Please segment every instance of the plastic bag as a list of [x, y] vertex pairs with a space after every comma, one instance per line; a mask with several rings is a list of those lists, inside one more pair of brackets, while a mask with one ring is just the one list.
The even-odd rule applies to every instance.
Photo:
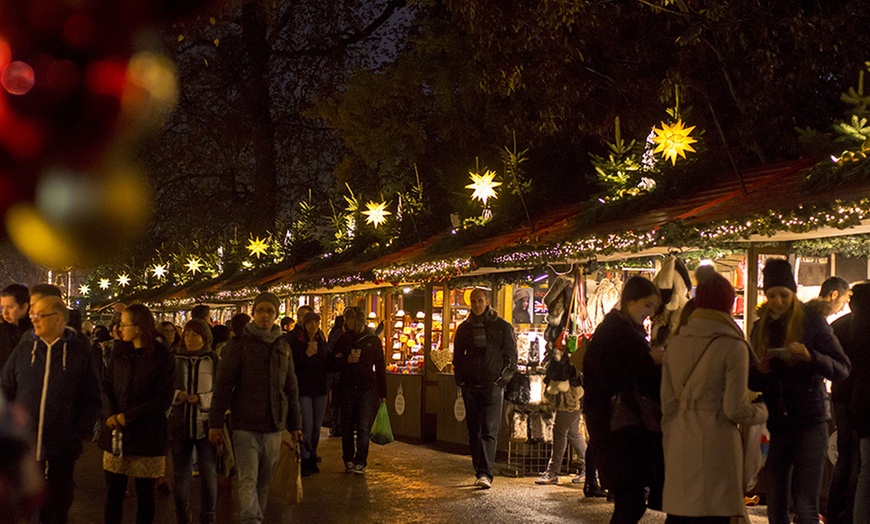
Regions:
[[754, 488], [759, 474], [766, 461], [769, 445], [770, 434], [766, 427], [765, 423], [754, 425], [741, 425], [740, 429], [743, 442], [744, 452], [744, 490], [748, 492]]
[[386, 403], [381, 403], [378, 412], [371, 430], [370, 440], [376, 444], [385, 445], [394, 441], [394, 437], [392, 432]]

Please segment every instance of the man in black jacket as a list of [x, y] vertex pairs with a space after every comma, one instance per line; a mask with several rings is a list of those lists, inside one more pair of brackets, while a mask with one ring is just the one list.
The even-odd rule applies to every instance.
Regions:
[[456, 383], [461, 388], [466, 410], [466, 418], [473, 465], [476, 476], [475, 484], [483, 489], [491, 488], [493, 478], [493, 469], [505, 387], [517, 369], [517, 350], [516, 337], [512, 326], [504, 320], [490, 307], [489, 298], [485, 290], [476, 288], [471, 294], [471, 314], [456, 330], [453, 363]]
[[[333, 358], [330, 364], [331, 368], [339, 372], [340, 378], [338, 384], [341, 406], [342, 450], [346, 471], [361, 475], [365, 473], [369, 448], [370, 432], [380, 404], [386, 401], [385, 359], [380, 338], [375, 335], [373, 330], [366, 326], [366, 318], [364, 312], [356, 307], [348, 307], [344, 312], [346, 330], [337, 341], [333, 350]], [[354, 433], [356, 433], [356, 448], [354, 444]]]
[[0, 368], [4, 365], [12, 352], [26, 332], [33, 328], [28, 316], [30, 295], [27, 287], [21, 284], [12, 284], [0, 291], [0, 309], [2, 309], [2, 321], [0, 321]]
[[46, 477], [47, 495], [39, 522], [64, 523], [73, 500], [75, 462], [83, 451], [82, 440], [91, 435], [100, 406], [100, 393], [97, 373], [90, 348], [74, 330], [66, 327], [69, 311], [61, 299], [56, 297], [46, 297], [34, 303], [30, 316], [33, 321], [33, 331], [29, 340], [22, 340], [12, 353], [2, 371], [2, 391], [7, 400], [17, 402], [28, 413], [36, 443], [35, 447], [37, 460]]
[[233, 445], [239, 481], [238, 494], [242, 524], [262, 522], [267, 503], [272, 472], [278, 459], [284, 430], [288, 431], [296, 442], [302, 442], [302, 423], [298, 398], [298, 387], [290, 348], [276, 323], [280, 301], [273, 293], [261, 293], [253, 300], [253, 320], [245, 326], [242, 335], [231, 339], [224, 349], [216, 381], [209, 417], [209, 440], [220, 449], [223, 444], [223, 427], [228, 406], [232, 411]]

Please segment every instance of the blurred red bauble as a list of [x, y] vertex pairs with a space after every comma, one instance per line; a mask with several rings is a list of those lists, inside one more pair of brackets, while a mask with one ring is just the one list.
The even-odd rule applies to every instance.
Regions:
[[30, 91], [33, 87], [35, 82], [35, 77], [33, 69], [29, 64], [21, 61], [16, 61], [9, 64], [5, 67], [0, 75], [0, 81], [7, 92], [13, 95], [23, 95]]

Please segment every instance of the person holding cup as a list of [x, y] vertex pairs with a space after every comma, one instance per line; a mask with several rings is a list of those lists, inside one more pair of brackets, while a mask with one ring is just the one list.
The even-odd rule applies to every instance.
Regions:
[[366, 327], [366, 314], [358, 307], [347, 307], [344, 312], [346, 330], [337, 341], [333, 350], [330, 365], [332, 369], [339, 372], [339, 397], [341, 405], [342, 451], [346, 472], [363, 475], [366, 470], [371, 428], [380, 405], [386, 401], [386, 379], [384, 354], [380, 339], [371, 328]]
[[297, 377], [303, 434], [301, 472], [304, 477], [319, 472], [317, 453], [321, 428], [327, 403], [327, 341], [320, 327], [321, 316], [313, 311], [308, 311], [300, 321], [304, 329], [302, 333], [290, 340], [290, 346], [293, 354], [294, 366]]

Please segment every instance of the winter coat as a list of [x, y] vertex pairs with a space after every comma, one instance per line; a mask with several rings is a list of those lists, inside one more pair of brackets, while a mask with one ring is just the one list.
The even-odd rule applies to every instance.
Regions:
[[584, 401], [584, 410], [591, 439], [598, 450], [600, 480], [605, 489], [627, 484], [660, 485], [663, 469], [663, 461], [661, 447], [661, 435], [652, 433], [643, 428], [631, 428], [615, 433], [610, 431], [611, 398], [618, 393], [637, 390], [649, 399], [658, 401], [660, 393], [661, 373], [651, 356], [644, 329], [636, 324], [619, 310], [615, 309], [608, 313], [593, 335], [584, 359], [583, 372], [585, 394]]
[[[339, 372], [339, 390], [344, 392], [363, 391], [376, 391], [379, 398], [386, 398], [387, 394], [386, 386], [385, 361], [381, 341], [370, 328], [365, 328], [362, 332], [346, 331], [338, 340], [333, 350], [330, 368]], [[359, 363], [349, 363], [347, 359], [353, 349], [361, 349]]]
[[[851, 313], [834, 321], [833, 328], [847, 355], [851, 360], [852, 367], [850, 375], [846, 381], [834, 382], [834, 386], [838, 386], [840, 390], [840, 396], [834, 400], [847, 404], [850, 408], [851, 418], [860, 439], [870, 437], [870, 319], [855, 318], [855, 313]], [[841, 391], [846, 387], [848, 391]]]
[[[191, 440], [199, 440], [207, 437], [209, 411], [212, 404], [215, 380], [219, 361], [215, 352], [210, 349], [204, 348], [195, 352], [180, 351], [175, 356], [175, 379], [174, 383], [175, 391], [169, 421], [169, 432], [170, 440], [180, 442]], [[181, 392], [198, 395], [199, 403], [195, 405], [178, 400]]]
[[[777, 358], [770, 358], [771, 371], [763, 375], [754, 365], [750, 370], [750, 389], [761, 391], [769, 412], [768, 429], [772, 432], [787, 428], [810, 426], [830, 420], [830, 415], [827, 406], [827, 393], [822, 379], [837, 381], [847, 379], [852, 365], [825, 318], [818, 310], [804, 306], [804, 319], [802, 332], [798, 340], [810, 351], [811, 361], [799, 361], [789, 364]], [[753, 328], [751, 339], [753, 348], [759, 348], [762, 326], [760, 321]], [[768, 318], [768, 322], [774, 322], [773, 318]]]
[[[18, 403], [28, 415], [31, 433], [36, 439], [37, 460], [60, 458], [78, 458], [83, 451], [82, 440], [92, 434], [94, 422], [99, 414], [100, 402], [99, 380], [90, 348], [81, 342], [74, 330], [66, 328], [60, 339], [54, 342], [50, 349], [45, 341], [31, 334], [31, 341], [22, 340], [12, 352], [2, 370], [2, 388], [5, 399]], [[46, 361], [50, 367], [46, 376]]]
[[22, 338], [28, 331], [32, 330], [32, 324], [27, 315], [19, 319], [17, 323], [8, 323], [0, 319], [0, 369], [4, 366], [14, 349], [23, 341]]
[[728, 314], [710, 309], [698, 309], [692, 314], [688, 323], [670, 340], [664, 358], [661, 390], [663, 442], [665, 462], [665, 477], [663, 508], [668, 514], [691, 517], [744, 515], [743, 487], [743, 445], [737, 424], [755, 425], [766, 422], [767, 410], [763, 403], [751, 403], [748, 385], [750, 350], [741, 331]]
[[167, 411], [171, 405], [174, 393], [175, 359], [165, 346], [157, 342], [152, 344], [150, 355], [142, 348], [135, 348], [130, 342], [117, 341], [115, 345], [102, 381], [102, 424], [99, 445], [104, 451], [112, 452], [112, 431], [105, 426], [106, 420], [112, 415], [123, 413], [127, 423], [123, 430], [123, 455], [152, 457], [166, 455], [168, 440]]
[[315, 334], [314, 338], [317, 345], [317, 352], [311, 356], [307, 354], [309, 339], [307, 331], [290, 341], [290, 345], [293, 357], [300, 397], [327, 396], [327, 371], [329, 355], [325, 338], [319, 329]]
[[285, 430], [292, 431], [301, 430], [301, 417], [298, 399], [298, 388], [290, 349], [285, 337], [278, 337], [269, 342], [257, 336], [248, 324], [241, 337], [232, 338], [224, 348], [209, 416], [209, 428], [221, 428], [225, 422], [227, 408], [232, 410], [232, 429], [263, 433]]
[[[505, 387], [516, 371], [518, 357], [516, 336], [512, 325], [498, 317], [494, 309], [489, 307], [480, 317], [472, 313], [458, 327], [455, 334], [453, 364], [456, 383], [461, 387], [467, 385], [477, 386], [495, 384], [501, 387]], [[485, 347], [477, 347], [475, 343], [475, 326], [481, 323], [485, 334]]]

